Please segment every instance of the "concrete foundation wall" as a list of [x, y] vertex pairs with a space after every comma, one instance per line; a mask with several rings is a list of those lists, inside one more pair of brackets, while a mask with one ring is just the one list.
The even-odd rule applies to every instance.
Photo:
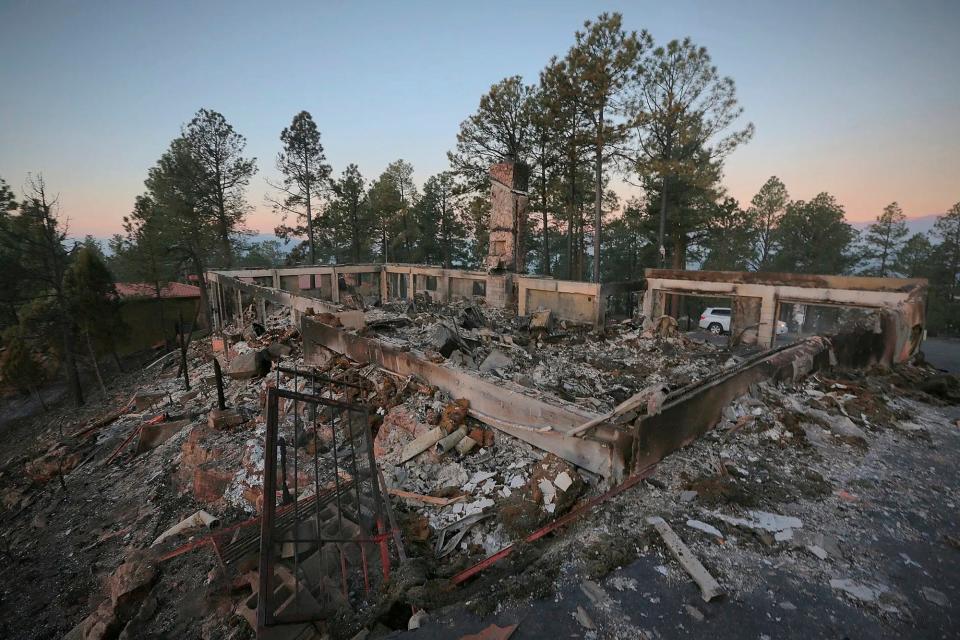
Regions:
[[412, 299], [417, 293], [426, 292], [436, 301], [445, 302], [460, 298], [484, 297], [488, 306], [501, 308], [517, 305], [519, 314], [525, 315], [542, 307], [552, 309], [555, 319], [584, 324], [603, 324], [604, 308], [600, 284], [521, 276], [510, 273], [491, 273], [417, 265], [388, 263], [380, 264], [323, 266], [214, 271], [219, 277], [276, 289], [336, 304], [340, 302], [340, 291], [332, 285], [340, 278], [345, 285], [358, 287], [363, 296], [378, 296], [388, 300]]
[[585, 324], [602, 325], [604, 308], [600, 294], [600, 284], [558, 280], [543, 278], [517, 277], [518, 315], [528, 315], [542, 308], [551, 309], [556, 319]]

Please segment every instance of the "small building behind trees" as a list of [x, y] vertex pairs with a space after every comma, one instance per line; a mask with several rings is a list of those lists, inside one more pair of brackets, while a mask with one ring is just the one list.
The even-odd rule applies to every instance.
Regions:
[[117, 348], [119, 355], [127, 355], [162, 345], [165, 340], [173, 340], [175, 335], [175, 326], [181, 314], [184, 322], [196, 329], [206, 328], [203, 323], [203, 315], [200, 311], [200, 290], [197, 286], [175, 282], [170, 282], [161, 287], [158, 294], [155, 285], [148, 283], [116, 283], [116, 289], [121, 301], [121, 315], [125, 323], [133, 329], [130, 333], [118, 342]]

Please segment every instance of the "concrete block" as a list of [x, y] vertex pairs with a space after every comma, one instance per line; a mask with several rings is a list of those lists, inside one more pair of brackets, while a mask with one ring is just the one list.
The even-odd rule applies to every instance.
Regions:
[[191, 424], [191, 420], [184, 420], [148, 425], [144, 425], [141, 430], [136, 452], [138, 454], [154, 448], [176, 435], [185, 427]]
[[208, 415], [208, 425], [212, 428], [220, 430], [225, 430], [242, 423], [244, 418], [235, 411], [230, 409], [219, 410], [221, 409], [212, 409]]

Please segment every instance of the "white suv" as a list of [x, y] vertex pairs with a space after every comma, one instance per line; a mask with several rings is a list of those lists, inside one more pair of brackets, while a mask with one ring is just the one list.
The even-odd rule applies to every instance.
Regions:
[[699, 328], [708, 330], [715, 335], [729, 332], [731, 319], [731, 308], [710, 307], [705, 309], [699, 320]]

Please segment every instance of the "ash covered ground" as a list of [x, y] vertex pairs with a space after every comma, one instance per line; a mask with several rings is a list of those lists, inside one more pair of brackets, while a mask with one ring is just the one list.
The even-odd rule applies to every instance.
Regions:
[[[299, 335], [286, 314], [276, 314], [262, 327], [233, 327], [221, 345], [200, 339], [189, 348], [189, 393], [173, 360], [113, 382], [112, 395], [79, 411], [64, 408], [14, 422], [3, 428], [0, 535], [4, 560], [0, 634], [12, 638], [253, 638], [254, 631], [238, 611], [250, 594], [247, 565], [224, 571], [208, 546], [161, 561], [160, 556], [209, 534], [198, 525], [151, 546], [161, 533], [202, 509], [227, 526], [256, 516], [263, 502], [264, 397], [269, 386], [306, 390], [303, 378], [274, 371], [276, 366], [310, 369], [356, 384], [369, 407], [374, 449], [411, 562], [377, 604], [347, 613], [315, 637], [462, 637], [491, 625], [518, 625], [512, 637], [665, 638], [707, 633], [717, 637], [954, 637], [960, 589], [957, 455], [960, 450], [956, 380], [923, 365], [905, 364], [891, 371], [830, 371], [793, 384], [760, 384], [727, 407], [718, 428], [662, 461], [651, 477], [536, 543], [522, 543], [524, 536], [607, 490], [603, 479], [470, 418], [465, 405], [422, 381], [402, 377], [331, 354], [323, 365], [303, 366]], [[368, 334], [424, 352], [428, 358], [602, 412], [654, 383], [679, 388], [739, 362], [740, 355], [675, 334], [662, 337], [626, 321], [601, 336], [555, 322], [539, 328], [499, 310], [422, 306], [370, 310]], [[663, 517], [722, 587], [725, 595], [708, 603], [647, 522], [651, 515]], [[432, 448], [403, 461], [407, 445], [434, 429], [463, 433], [464, 450], [439, 454]], [[217, 353], [227, 370], [226, 403], [238, 416], [234, 424], [215, 429], [207, 421], [216, 401], [212, 359]], [[519, 551], [456, 589], [449, 578], [513, 542]], [[156, 446], [142, 446], [132, 434], [148, 422], [183, 425]], [[324, 446], [325, 431], [316, 425], [294, 452], [299, 457]], [[135, 393], [153, 395], [140, 410], [131, 400]]]

